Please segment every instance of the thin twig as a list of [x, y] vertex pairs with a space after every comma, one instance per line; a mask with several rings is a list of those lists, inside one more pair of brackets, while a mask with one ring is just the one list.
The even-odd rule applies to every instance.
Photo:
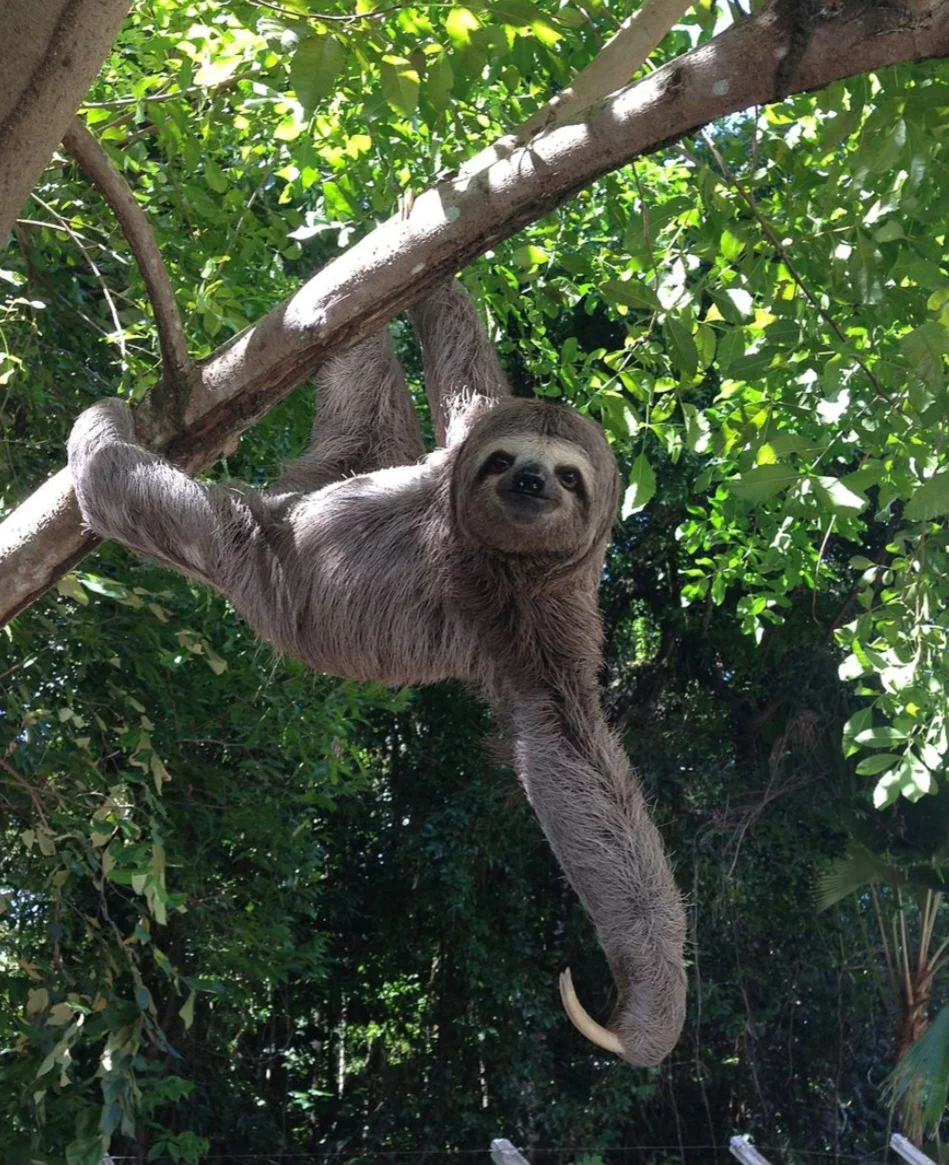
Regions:
[[80, 237], [72, 228], [66, 219], [40, 198], [34, 190], [32, 197], [48, 214], [56, 219], [84, 257], [99, 283], [113, 320], [114, 330], [124, 367], [127, 361], [124, 331], [113, 296], [101, 271]]
[[818, 590], [818, 582], [820, 569], [823, 561], [829, 539], [833, 531], [836, 520], [836, 513], [831, 517], [821, 543], [820, 547], [814, 575], [814, 584], [812, 590], [812, 619], [817, 622], [816, 605]]
[[875, 885], [871, 882], [870, 889], [874, 910], [882, 945], [884, 956], [894, 995], [899, 995], [899, 981], [886, 933], [879, 897]]
[[45, 828], [49, 830], [49, 823], [37, 792], [30, 784], [9, 762], [5, 757], [0, 757], [0, 766], [29, 797], [39, 818]]
[[928, 951], [932, 941], [937, 916], [942, 902], [943, 896], [941, 892], [927, 891], [926, 906], [923, 927], [920, 941], [919, 964], [919, 972], [923, 971], [925, 962], [933, 963], [938, 954], [931, 960], [928, 956]]
[[184, 332], [170, 280], [150, 225], [127, 183], [112, 163], [105, 150], [79, 119], [74, 119], [63, 140], [64, 147], [78, 163], [86, 176], [96, 187], [114, 212], [138, 266], [155, 316], [163, 365], [163, 379], [182, 389], [182, 399], [187, 395], [187, 386], [194, 367], [188, 353]]
[[[164, 102], [180, 98], [185, 98], [200, 93], [207, 93], [222, 88], [234, 85], [245, 80], [262, 80], [260, 73], [255, 70], [249, 70], [223, 79], [214, 85], [194, 85], [188, 88], [170, 91], [160, 90], [157, 94], [122, 98], [106, 101], [83, 101], [81, 109], [120, 109], [133, 106]], [[108, 125], [115, 125], [114, 121]]]
[[654, 290], [658, 290], [660, 277], [655, 255], [651, 230], [649, 206], [645, 194], [639, 172], [639, 167], [634, 163], [632, 167], [633, 175], [640, 201], [643, 231], [649, 260], [653, 275]]
[[81, 233], [70, 229], [63, 224], [28, 218], [18, 218], [15, 223], [19, 226], [26, 226], [47, 229], [65, 234], [74, 239], [80, 239], [93, 245], [100, 246], [104, 244], [96, 244]]
[[[269, 0], [249, 0], [252, 4], [278, 13], [296, 21], [351, 23], [367, 20], [381, 20], [388, 14], [406, 7], [409, 0], [404, 3], [397, 3], [363, 13], [353, 14], [302, 13], [284, 7]], [[451, 7], [448, 2], [437, 2], [424, 5], [428, 7]]]
[[910, 965], [910, 950], [906, 924], [906, 915], [901, 888], [897, 884], [896, 891], [898, 906], [898, 918], [900, 929], [904, 983], [905, 981], [905, 995], [907, 1006], [911, 1006], [914, 1001], [914, 996]]

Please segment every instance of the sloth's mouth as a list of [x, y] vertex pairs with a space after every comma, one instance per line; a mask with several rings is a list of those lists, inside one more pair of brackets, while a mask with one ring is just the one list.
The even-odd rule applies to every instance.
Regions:
[[504, 506], [516, 519], [527, 520], [538, 517], [556, 508], [559, 504], [559, 500], [544, 494], [532, 494], [512, 489], [499, 489], [498, 494]]

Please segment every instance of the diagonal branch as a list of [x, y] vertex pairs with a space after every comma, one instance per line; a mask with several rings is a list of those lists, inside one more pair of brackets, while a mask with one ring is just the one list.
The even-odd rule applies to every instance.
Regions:
[[66, 150], [78, 163], [88, 179], [95, 185], [115, 214], [144, 281], [147, 295], [154, 312], [162, 359], [163, 384], [176, 389], [176, 399], [187, 399], [189, 384], [194, 374], [194, 365], [188, 354], [185, 336], [170, 280], [148, 220], [123, 177], [113, 165], [104, 149], [78, 118], [73, 120], [62, 141]]
[[593, 60], [577, 74], [569, 85], [538, 110], [514, 132], [506, 135], [467, 161], [461, 169], [462, 174], [470, 176], [509, 155], [514, 149], [525, 145], [538, 134], [579, 119], [593, 104], [624, 87], [678, 19], [692, 6], [694, 0], [643, 0], [640, 8], [623, 22]]
[[674, 25], [693, 6], [693, 0], [643, 0], [639, 9], [626, 19], [589, 65], [580, 71], [568, 86], [524, 123], [515, 135], [518, 146], [524, 144], [539, 132], [574, 119], [596, 102], [625, 86]]
[[[777, 71], [791, 49], [791, 33], [782, 17], [787, 0], [772, 0], [758, 13], [590, 109], [579, 122], [547, 131], [479, 173], [457, 175], [428, 190], [415, 201], [410, 216], [395, 215], [312, 278], [300, 290], [200, 364], [200, 382], [186, 410], [182, 429], [150, 397], [136, 415], [140, 436], [193, 473], [211, 464], [232, 435], [249, 425], [308, 377], [334, 348], [343, 347], [389, 319], [437, 281], [548, 212], [605, 173], [664, 146], [718, 118], [801, 91], [823, 87], [833, 81], [903, 61], [949, 56], [949, 0], [849, 1], [840, 7], [820, 9], [801, 46], [800, 29], [795, 29], [795, 64], [792, 76]], [[95, 543], [81, 529], [66, 469], [51, 479], [0, 527], [0, 621], [5, 621], [41, 594]]]

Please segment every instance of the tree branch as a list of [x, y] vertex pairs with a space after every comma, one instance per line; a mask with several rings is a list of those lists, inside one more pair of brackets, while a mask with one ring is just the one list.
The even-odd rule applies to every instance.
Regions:
[[[790, 79], [777, 71], [791, 47], [779, 4], [774, 0], [754, 15], [589, 110], [580, 122], [545, 132], [480, 173], [449, 178], [418, 197], [408, 217], [394, 216], [317, 274], [295, 294], [201, 363], [199, 383], [186, 412], [182, 431], [148, 399], [136, 416], [141, 436], [193, 473], [209, 465], [231, 436], [257, 419], [313, 372], [326, 356], [386, 321], [434, 283], [548, 212], [603, 174], [666, 145], [720, 117], [775, 100], [782, 93], [820, 88], [838, 79], [904, 61], [949, 56], [949, 0], [905, 0], [904, 4], [851, 0], [839, 8], [820, 8], [801, 52], [798, 28], [795, 69]], [[5, 621], [44, 591], [93, 544], [80, 528], [66, 470], [60, 472], [0, 526], [0, 620]]]
[[165, 386], [173, 389], [176, 400], [186, 401], [196, 369], [188, 353], [185, 336], [170, 280], [148, 220], [123, 177], [113, 165], [106, 152], [82, 122], [76, 117], [66, 132], [62, 142], [68, 153], [76, 160], [86, 176], [96, 187], [114, 212], [138, 266], [154, 313], [162, 359], [162, 381]]
[[3, 82], [0, 86], [0, 249], [5, 245], [9, 231], [111, 47], [119, 27], [131, 4], [131, 0], [39, 0], [31, 4], [0, 4], [0, 31], [4, 46]]
[[571, 84], [538, 110], [517, 130], [505, 136], [468, 160], [461, 168], [462, 175], [471, 176], [507, 156], [515, 149], [525, 145], [538, 134], [575, 121], [596, 102], [624, 87], [678, 19], [692, 6], [693, 0], [643, 0], [641, 7], [620, 24], [615, 34], [601, 49], [593, 61], [576, 75]]
[[643, 0], [641, 7], [623, 22], [613, 36], [603, 47], [591, 63], [578, 73], [570, 84], [522, 125], [515, 135], [517, 145], [523, 145], [539, 132], [572, 120], [598, 101], [628, 84], [633, 75], [647, 59], [672, 27], [692, 6], [694, 0]]

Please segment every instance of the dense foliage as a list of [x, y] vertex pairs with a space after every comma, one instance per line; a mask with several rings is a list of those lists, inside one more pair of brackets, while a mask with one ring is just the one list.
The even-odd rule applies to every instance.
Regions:
[[[565, 397], [604, 423], [630, 482], [602, 590], [609, 642], [606, 698], [645, 782], [691, 906], [690, 1023], [675, 1056], [658, 1071], [633, 1070], [598, 1054], [569, 1027], [556, 1000], [556, 972], [568, 963], [597, 1015], [607, 1015], [609, 978], [591, 931], [499, 753], [484, 709], [456, 687], [397, 694], [311, 675], [255, 641], [219, 599], [111, 545], [100, 550], [4, 632], [0, 679], [0, 1154], [4, 1162], [98, 1162], [105, 1147], [138, 1160], [187, 1162], [308, 1152], [347, 1161], [444, 1159], [503, 1134], [534, 1150], [533, 1161], [720, 1160], [733, 1131], [800, 1153], [870, 1153], [889, 1127], [884, 1077], [942, 1001], [943, 875], [947, 858], [947, 596], [949, 269], [946, 260], [949, 71], [937, 64], [892, 69], [736, 118], [606, 178], [464, 274], [490, 315], [516, 389]], [[148, 210], [198, 356], [256, 318], [392, 207], [405, 187], [421, 189], [521, 120], [590, 59], [621, 15], [598, 0], [373, 6], [366, 0], [268, 3], [150, 0], [137, 6], [82, 112]], [[142, 284], [111, 214], [64, 156], [52, 163], [2, 257], [0, 489], [8, 509], [60, 463], [72, 417], [105, 393], [140, 398], [155, 378], [158, 348]], [[250, 432], [221, 472], [260, 482], [303, 443], [309, 416], [304, 391]], [[943, 1013], [895, 1092], [905, 1129], [938, 1123], [948, 1078]], [[728, 13], [705, 1], [663, 43], [670, 57], [711, 34]]]

